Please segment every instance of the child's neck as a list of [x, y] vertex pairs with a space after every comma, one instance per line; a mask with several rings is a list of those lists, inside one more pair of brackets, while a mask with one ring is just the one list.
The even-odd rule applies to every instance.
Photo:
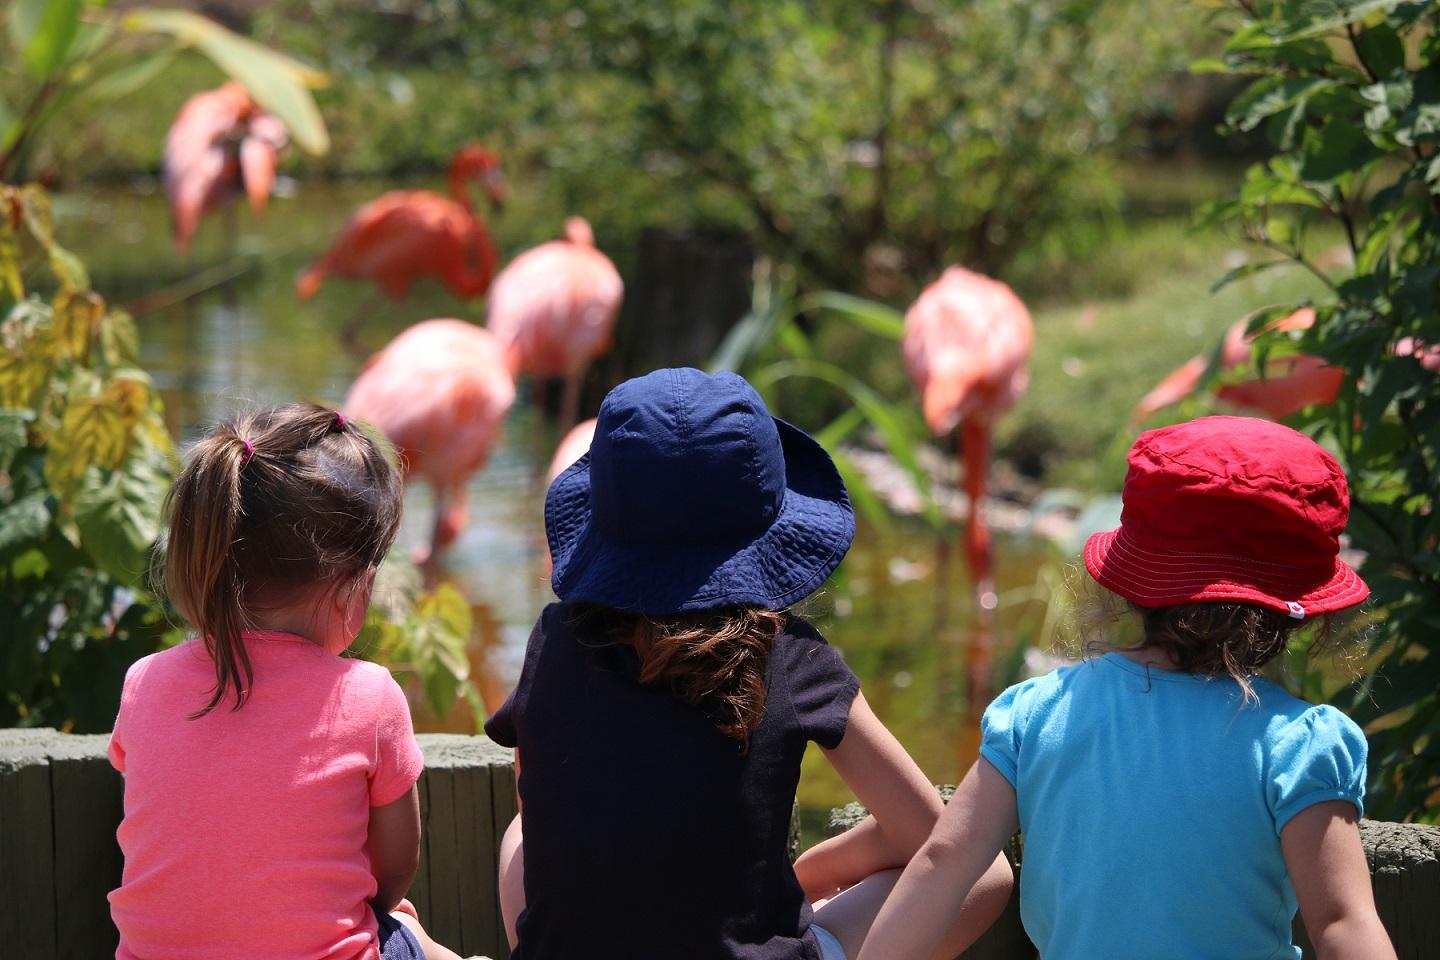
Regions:
[[1113, 651], [1137, 664], [1164, 671], [1176, 671], [1176, 666], [1168, 653], [1157, 649], [1141, 647]]

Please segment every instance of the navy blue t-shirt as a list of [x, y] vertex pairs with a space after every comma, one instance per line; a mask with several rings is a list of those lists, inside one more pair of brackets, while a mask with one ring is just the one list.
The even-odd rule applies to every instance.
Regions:
[[516, 960], [820, 960], [808, 905], [787, 856], [788, 825], [806, 743], [832, 748], [840, 744], [860, 681], [809, 623], [792, 615], [777, 639], [768, 663], [765, 712], [746, 753], [697, 706], [681, 702], [664, 683], [639, 684], [634, 652], [600, 634], [563, 603], [545, 609], [530, 638], [515, 693], [484, 726], [493, 741], [520, 749], [526, 908], [519, 918]]

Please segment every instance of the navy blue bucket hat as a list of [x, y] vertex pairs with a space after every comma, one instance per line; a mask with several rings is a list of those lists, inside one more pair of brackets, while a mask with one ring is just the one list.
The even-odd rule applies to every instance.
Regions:
[[801, 430], [772, 416], [750, 383], [730, 372], [710, 376], [691, 368], [661, 369], [618, 385], [603, 399], [590, 452], [561, 474], [549, 488], [544, 512], [553, 565], [552, 588], [563, 601], [595, 603], [630, 612], [656, 615], [740, 605], [782, 609], [813, 593], [837, 567], [853, 540], [855, 519], [843, 481], [824, 448]]

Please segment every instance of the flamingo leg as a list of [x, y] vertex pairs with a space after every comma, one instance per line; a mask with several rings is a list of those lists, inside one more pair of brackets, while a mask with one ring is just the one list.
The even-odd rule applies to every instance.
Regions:
[[990, 535], [983, 518], [983, 504], [988, 478], [990, 438], [988, 425], [972, 418], [964, 421], [960, 429], [961, 456], [964, 464], [964, 483], [969, 502], [969, 512], [966, 523], [966, 552], [973, 582], [975, 618], [971, 639], [968, 672], [969, 702], [973, 708], [988, 701], [990, 676], [994, 655], [997, 600], [994, 587]]
[[559, 413], [560, 417], [559, 423], [562, 431], [567, 431], [579, 422], [579, 396], [583, 371], [575, 371], [565, 376], [561, 404]]

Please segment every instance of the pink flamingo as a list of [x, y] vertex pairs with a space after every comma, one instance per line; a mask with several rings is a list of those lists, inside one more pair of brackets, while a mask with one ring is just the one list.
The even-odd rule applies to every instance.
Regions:
[[288, 132], [281, 121], [262, 110], [240, 83], [230, 81], [219, 88], [194, 95], [184, 105], [167, 133], [163, 163], [164, 182], [170, 204], [177, 251], [185, 254], [203, 215], [244, 192], [257, 213], [264, 209], [274, 181], [279, 152], [288, 143]]
[[416, 550], [416, 562], [429, 563], [458, 536], [468, 520], [466, 489], [470, 476], [485, 465], [515, 396], [514, 384], [499, 343], [487, 330], [456, 319], [433, 319], [416, 324], [397, 336], [365, 365], [342, 406], [346, 415], [373, 423], [392, 440], [401, 453], [407, 477], [424, 477], [435, 491], [436, 516], [430, 548]]
[[[1223, 402], [1248, 409], [1274, 420], [1281, 420], [1306, 407], [1334, 403], [1343, 381], [1343, 372], [1318, 358], [1306, 355], [1294, 355], [1270, 360], [1265, 376], [1223, 385], [1216, 389], [1215, 396]], [[1208, 359], [1197, 355], [1172, 372], [1140, 400], [1131, 416], [1132, 426], [1136, 426], [1161, 409], [1174, 404], [1195, 392], [1208, 366]], [[1221, 345], [1219, 366], [1222, 373], [1251, 362], [1254, 336], [1246, 333], [1247, 322], [1241, 320], [1229, 328]], [[1315, 321], [1314, 309], [1303, 308], [1274, 322], [1269, 328], [1278, 332], [1308, 329]]]
[[1033, 341], [1033, 326], [1027, 308], [1006, 284], [959, 267], [952, 267], [923, 291], [906, 313], [902, 350], [909, 374], [921, 396], [925, 421], [935, 436], [944, 436], [958, 428], [969, 507], [965, 537], [967, 558], [975, 583], [975, 597], [982, 617], [991, 616], [996, 604], [989, 533], [983, 519], [982, 506], [989, 471], [990, 441], [994, 420], [1014, 405], [1028, 384], [1026, 366]]
[[562, 239], [527, 250], [508, 264], [496, 278], [489, 297], [487, 325], [505, 347], [512, 371], [543, 377], [564, 377], [565, 386], [561, 410], [561, 423], [573, 423], [577, 416], [580, 380], [589, 364], [609, 349], [623, 294], [623, 283], [611, 260], [595, 248], [592, 228], [582, 217], [567, 218]]
[[498, 157], [489, 149], [473, 144], [459, 149], [452, 159], [449, 176], [453, 199], [428, 191], [390, 191], [357, 209], [326, 253], [301, 275], [295, 289], [301, 301], [311, 298], [330, 275], [373, 282], [392, 301], [404, 300], [416, 279], [429, 276], [439, 280], [455, 297], [466, 300], [482, 296], [490, 285], [497, 261], [496, 248], [485, 223], [476, 213], [466, 186], [468, 178], [478, 177], [496, 209], [503, 204], [505, 193]]

